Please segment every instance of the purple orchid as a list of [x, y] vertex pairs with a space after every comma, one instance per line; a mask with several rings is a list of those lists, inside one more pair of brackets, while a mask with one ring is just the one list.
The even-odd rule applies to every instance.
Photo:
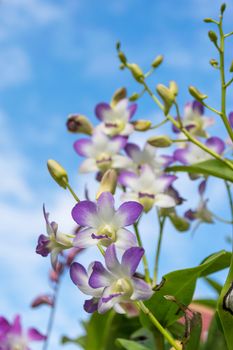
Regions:
[[[212, 159], [212, 156], [197, 146], [191, 143], [190, 143], [185, 146], [185, 148], [181, 148], [177, 149], [174, 153], [174, 160], [181, 162], [183, 164], [193, 164], [211, 159]], [[217, 137], [211, 137], [206, 140], [205, 145], [212, 150], [219, 154], [223, 154], [225, 148], [225, 144], [224, 141]]]
[[127, 141], [127, 138], [122, 136], [116, 136], [111, 139], [107, 136], [101, 132], [95, 132], [90, 139], [80, 139], [74, 143], [74, 149], [80, 156], [88, 158], [84, 160], [80, 167], [80, 172], [84, 173], [89, 172], [95, 171], [99, 171], [103, 172], [111, 168], [116, 168], [116, 169], [128, 167], [132, 162], [130, 159], [118, 153], [123, 149]]
[[95, 113], [97, 117], [102, 123], [97, 128], [107, 135], [111, 136], [120, 135], [127, 136], [132, 133], [134, 129], [133, 125], [129, 122], [135, 113], [137, 108], [136, 104], [129, 104], [127, 98], [120, 100], [117, 104], [111, 105], [107, 103], [101, 103], [97, 105], [95, 109]]
[[156, 154], [156, 148], [146, 143], [145, 144], [142, 150], [141, 150], [139, 146], [133, 143], [127, 143], [125, 147], [125, 151], [128, 156], [133, 160], [133, 164], [137, 166], [138, 169], [141, 166], [146, 164], [149, 165], [152, 170], [157, 174], [161, 173], [163, 168], [169, 165], [173, 162], [173, 157], [172, 157], [168, 155], [160, 155]]
[[69, 249], [69, 248], [73, 247], [72, 242], [73, 236], [62, 233], [58, 230], [58, 224], [55, 222], [49, 222], [49, 215], [50, 214], [45, 211], [45, 207], [43, 205], [43, 212], [46, 224], [47, 234], [47, 236], [42, 234], [40, 235], [38, 239], [38, 243], [36, 249], [36, 253], [39, 254], [44, 257], [48, 256], [49, 253], [51, 257], [51, 263], [55, 270], [56, 267], [58, 255], [58, 254], [65, 249]]
[[[182, 119], [182, 123], [185, 128], [189, 130], [189, 132], [196, 136], [200, 137], [204, 137], [207, 138], [208, 136], [205, 129], [214, 124], [215, 120], [216, 119], [204, 116], [204, 106], [198, 101], [191, 101], [193, 102], [188, 102], [185, 106], [184, 111], [184, 115]], [[180, 134], [180, 130], [173, 126], [173, 131]]]
[[164, 174], [160, 176], [156, 176], [149, 166], [144, 165], [141, 169], [139, 176], [133, 172], [129, 171], [122, 171], [120, 174], [118, 179], [120, 184], [130, 189], [132, 191], [124, 193], [122, 197], [124, 200], [129, 199], [137, 201], [143, 205], [145, 213], [147, 212], [155, 205], [162, 208], [166, 208], [175, 207], [176, 203], [175, 199], [170, 195], [165, 193], [177, 177], [173, 175], [168, 175]]
[[100, 244], [104, 246], [108, 246], [114, 242], [118, 248], [125, 249], [136, 245], [136, 236], [125, 228], [125, 227], [133, 224], [139, 217], [143, 209], [142, 205], [136, 202], [131, 201], [123, 203], [116, 211], [114, 207], [114, 196], [109, 192], [103, 192], [98, 199], [97, 203], [87, 200], [82, 201], [76, 204], [72, 211], [72, 218], [79, 224], [85, 228], [78, 232], [73, 242], [74, 246], [81, 248], [86, 248], [90, 246]]
[[135, 273], [137, 268], [144, 253], [143, 248], [136, 247], [132, 247], [126, 250], [123, 255], [120, 263], [117, 258], [115, 245], [113, 244], [106, 249], [105, 256], [105, 262], [107, 269], [103, 266], [101, 262], [95, 261], [89, 268], [89, 272], [87, 273], [83, 266], [77, 263], [73, 263], [71, 267], [71, 276], [72, 280], [78, 287], [82, 291], [86, 294], [93, 296], [93, 299], [86, 301], [83, 308], [92, 312], [96, 310], [101, 314], [106, 312], [113, 307], [117, 313], [125, 313], [127, 308], [124, 308], [124, 304], [128, 305], [129, 302], [133, 302], [139, 300], [144, 300], [148, 299], [152, 296], [153, 292], [150, 286], [142, 279], [135, 277]]
[[1, 316], [0, 319], [0, 350], [30, 350], [29, 346], [28, 346], [31, 341], [42, 341], [46, 339], [46, 336], [42, 335], [39, 331], [34, 328], [29, 328], [25, 333], [22, 328], [20, 316], [16, 315], [12, 324], [5, 318]]

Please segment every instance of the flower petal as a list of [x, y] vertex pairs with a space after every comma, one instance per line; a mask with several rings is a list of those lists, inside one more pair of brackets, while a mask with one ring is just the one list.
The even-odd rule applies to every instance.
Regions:
[[102, 297], [103, 298], [100, 298], [98, 306], [98, 311], [101, 315], [102, 314], [106, 312], [111, 309], [114, 305], [120, 302], [122, 297], [121, 293], [111, 293], [111, 287], [107, 287], [104, 291]]
[[210, 137], [206, 142], [206, 146], [207, 146], [219, 154], [222, 154], [225, 148], [225, 144], [224, 141], [217, 137]]
[[98, 226], [99, 218], [98, 220], [97, 208], [96, 204], [93, 202], [88, 200], [84, 200], [76, 204], [72, 210], [72, 217], [76, 223], [82, 226], [90, 227], [94, 227]]
[[131, 297], [132, 300], [146, 300], [150, 298], [153, 294], [153, 291], [149, 285], [144, 280], [137, 278], [133, 277], [131, 281], [132, 281], [134, 289], [134, 292]]
[[127, 187], [131, 187], [132, 180], [134, 180], [138, 178], [138, 177], [134, 172], [128, 171], [121, 171], [118, 177], [118, 182], [122, 185]]
[[16, 315], [14, 319], [13, 323], [11, 327], [11, 333], [15, 334], [16, 335], [20, 335], [22, 334], [22, 330], [21, 321], [20, 315]]
[[188, 163], [188, 158], [189, 150], [186, 148], [182, 149], [178, 149], [175, 151], [173, 156], [175, 161], [178, 161], [183, 164], [188, 164], [189, 162]]
[[88, 277], [86, 269], [79, 263], [75, 262], [71, 264], [70, 271], [70, 275], [71, 279], [76, 286], [85, 294], [90, 295], [92, 295], [92, 288], [89, 286], [88, 281]]
[[229, 121], [230, 124], [233, 129], [233, 112], [230, 112], [228, 117]]
[[126, 136], [116, 135], [118, 136], [114, 136], [112, 139], [112, 141], [116, 142], [119, 146], [119, 150], [125, 147], [126, 144], [128, 139]]
[[81, 164], [79, 168], [80, 173], [84, 173], [91, 172], [99, 170], [98, 169], [96, 162], [97, 161], [93, 158], [89, 158], [85, 160], [84, 160]]
[[92, 147], [92, 143], [91, 139], [84, 139], [84, 138], [76, 141], [73, 146], [75, 150], [80, 156], [87, 157], [89, 156], [89, 152], [91, 145]]
[[142, 212], [143, 211], [143, 207], [140, 203], [133, 201], [129, 201], [122, 204], [117, 211], [115, 215], [115, 221], [117, 226], [119, 227], [123, 227], [131, 225], [136, 221]]
[[137, 240], [135, 234], [126, 229], [122, 228], [117, 231], [117, 239], [115, 243], [116, 247], [123, 250], [133, 247], [133, 246], [137, 246]]
[[112, 156], [112, 167], [118, 169], [122, 169], [127, 168], [131, 166], [133, 164], [131, 159], [121, 155], [120, 155], [117, 154]]
[[47, 337], [39, 332], [37, 329], [33, 328], [29, 328], [27, 332], [28, 339], [31, 341], [41, 341], [46, 339]]
[[132, 118], [135, 113], [137, 109], [137, 104], [131, 104], [128, 106], [129, 116], [129, 120]]
[[125, 147], [125, 151], [128, 156], [132, 159], [134, 160], [136, 155], [137, 158], [137, 155], [141, 153], [141, 151], [138, 145], [137, 145], [133, 143], [127, 143]]
[[89, 229], [86, 229], [79, 231], [73, 241], [73, 245], [78, 248], [87, 248], [94, 245], [98, 244], [98, 240], [96, 239], [95, 238], [95, 234], [93, 229], [91, 228], [87, 228]]
[[114, 204], [114, 199], [113, 195], [109, 192], [103, 192], [100, 196], [97, 201], [97, 206], [98, 214], [102, 220], [107, 222], [111, 221], [115, 213]]
[[91, 275], [89, 279], [89, 284], [92, 288], [96, 288], [105, 287], [110, 285], [112, 279], [112, 275], [106, 270], [102, 264], [102, 263], [96, 261], [93, 266], [92, 274]]
[[204, 106], [198, 101], [194, 100], [192, 103], [192, 108], [194, 112], [195, 110], [198, 114], [203, 115], [204, 113]]
[[102, 121], [103, 120], [105, 119], [104, 115], [106, 111], [110, 111], [111, 109], [110, 105], [106, 103], [102, 102], [104, 103], [100, 103], [96, 105], [95, 109], [95, 113], [97, 118]]
[[144, 253], [144, 249], [140, 247], [132, 247], [128, 249], [127, 249], [123, 255], [122, 258], [121, 265], [126, 272], [127, 270], [127, 274], [130, 276], [132, 276], [135, 272], [137, 268]]
[[154, 202], [156, 206], [163, 208], [170, 208], [175, 206], [176, 204], [175, 200], [171, 196], [164, 194], [160, 193], [155, 196], [155, 202]]
[[108, 270], [114, 272], [114, 271], [118, 271], [120, 266], [119, 262], [117, 258], [115, 245], [113, 244], [112, 244], [106, 249], [105, 256], [105, 263]]
[[92, 313], [96, 311], [97, 311], [98, 307], [98, 299], [94, 298], [93, 298], [89, 300], [85, 300], [84, 305], [84, 310], [88, 313]]

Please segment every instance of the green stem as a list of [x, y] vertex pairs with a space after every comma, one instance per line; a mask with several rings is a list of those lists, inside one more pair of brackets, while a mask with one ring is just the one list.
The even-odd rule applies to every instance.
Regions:
[[232, 35], [233, 35], [233, 31], [231, 32], [230, 32], [224, 35], [224, 38], [226, 38]]
[[227, 224], [231, 224], [232, 226], [233, 222], [233, 221], [226, 220], [224, 219], [212, 212], [213, 213], [211, 213], [214, 218], [219, 221]]
[[163, 234], [164, 225], [165, 223], [166, 217], [163, 217], [161, 220], [158, 212], [159, 230], [159, 234], [156, 251], [155, 259], [154, 274], [153, 281], [153, 285], [156, 285], [158, 273], [159, 261], [161, 250], [161, 246]]
[[163, 121], [151, 127], [150, 128], [150, 129], [154, 129], [158, 128], [163, 125], [169, 121], [168, 119], [164, 119]]
[[[142, 258], [143, 264], [144, 265], [145, 279], [147, 283], [151, 284], [150, 274], [149, 271], [148, 263], [145, 253]], [[138, 226], [138, 222], [133, 225], [134, 226], [134, 230], [136, 235], [139, 247], [140, 247], [144, 248], [143, 247], [139, 231]]]
[[177, 343], [175, 340], [168, 331], [164, 328], [163, 327], [152, 313], [145, 305], [142, 301], [138, 301], [137, 304], [140, 309], [150, 320], [153, 324], [164, 337], [169, 343], [172, 346], [177, 350], [182, 350], [181, 346], [177, 344]]
[[210, 106], [203, 101], [201, 102], [203, 106], [204, 106], [211, 111], [220, 116], [222, 115], [222, 113], [214, 108]]
[[[231, 213], [232, 223], [233, 221], [233, 200], [232, 198], [230, 186], [226, 180], [225, 183], [225, 184], [228, 196], [230, 207]], [[232, 226], [232, 253], [233, 251], [233, 224]], [[232, 258], [233, 260], [233, 255]]]
[[80, 201], [78, 197], [73, 190], [69, 183], [66, 184], [66, 185], [68, 189], [74, 198], [77, 202], [81, 202]]
[[225, 88], [226, 88], [231, 85], [232, 81], [233, 83], [233, 78], [232, 78], [225, 84]]
[[224, 47], [225, 46], [224, 39], [225, 41], [222, 25], [222, 21], [223, 19], [221, 15], [220, 20], [219, 25], [218, 25], [220, 37], [220, 48], [219, 52], [220, 62], [220, 68], [221, 88], [221, 117], [227, 131], [232, 141], [233, 141], [233, 131], [228, 120], [226, 113], [226, 92], [225, 73], [225, 66]]
[[[233, 170], [233, 164], [229, 161], [228, 160], [223, 158], [217, 153], [209, 148], [204, 144], [197, 139], [191, 134], [184, 127], [180, 127], [180, 125], [171, 115], [167, 115], [166, 118], [171, 121], [174, 126], [176, 127], [193, 143], [216, 159], [217, 159], [226, 165], [232, 170]], [[144, 84], [145, 89], [152, 98], [154, 101], [163, 112], [164, 108], [164, 107], [157, 97], [155, 96], [148, 86], [144, 80], [143, 82], [143, 86]]]

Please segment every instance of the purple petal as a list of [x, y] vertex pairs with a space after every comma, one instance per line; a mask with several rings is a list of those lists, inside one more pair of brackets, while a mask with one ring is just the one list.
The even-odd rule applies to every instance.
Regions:
[[82, 226], [93, 227], [95, 227], [97, 223], [97, 207], [95, 203], [87, 200], [85, 200], [76, 204], [74, 208], [72, 210], [72, 216], [74, 220], [77, 223]]
[[71, 279], [75, 285], [80, 286], [86, 285], [86, 283], [88, 276], [85, 268], [79, 263], [75, 262], [71, 264], [70, 271], [70, 275]]
[[199, 184], [198, 190], [200, 195], [202, 196], [204, 193], [206, 189], [206, 186], [207, 182], [208, 181], [204, 180]]
[[160, 176], [158, 180], [162, 180], [161, 181], [163, 184], [163, 190], [165, 190], [170, 186], [171, 186], [173, 182], [177, 179], [177, 176], [173, 175], [162, 174], [164, 175]]
[[117, 239], [115, 243], [116, 247], [124, 251], [129, 248], [137, 246], [137, 240], [135, 234], [124, 228], [122, 228], [117, 231]]
[[102, 102], [104, 103], [100, 103], [96, 105], [95, 109], [95, 113], [97, 118], [102, 121], [104, 118], [104, 112], [107, 111], [111, 110], [111, 106], [109, 104]]
[[110, 274], [104, 267], [100, 262], [95, 262], [93, 266], [93, 270], [89, 279], [89, 284], [92, 288], [96, 288], [105, 287], [109, 285], [110, 284], [111, 276]]
[[122, 295], [122, 293], [113, 293], [115, 294], [110, 294], [110, 295], [106, 297], [102, 297], [101, 299], [103, 303], [107, 303], [112, 300], [112, 299]]
[[188, 164], [187, 156], [189, 152], [189, 150], [187, 149], [177, 149], [174, 153], [174, 155], [173, 156], [175, 161], [179, 161], [181, 163], [186, 165], [187, 164]]
[[121, 264], [124, 268], [129, 274], [131, 276], [134, 274], [137, 268], [144, 253], [144, 249], [139, 247], [133, 247], [126, 250], [123, 255], [122, 258]]
[[96, 311], [97, 311], [98, 305], [98, 299], [94, 298], [93, 298], [89, 300], [85, 300], [84, 305], [84, 310], [88, 313], [92, 313]]
[[[180, 133], [180, 129], [175, 126], [176, 125], [172, 124], [172, 131], [177, 134]], [[177, 121], [178, 121], [178, 117], [173, 118]]]
[[205, 114], [204, 113], [204, 106], [198, 101], [194, 100], [192, 103], [192, 108], [195, 112], [196, 111], [201, 115]]
[[132, 296], [131, 297], [132, 300], [146, 300], [150, 298], [153, 294], [153, 292], [151, 288], [144, 280], [137, 278], [133, 277], [132, 280], [132, 281], [134, 288], [134, 292]]
[[121, 171], [118, 177], [118, 182], [122, 185], [127, 187], [128, 185], [130, 188], [130, 180], [132, 179], [136, 179], [138, 176], [134, 173], [130, 171]]
[[41, 234], [38, 239], [38, 242], [36, 248], [36, 253], [39, 254], [44, 257], [48, 256], [48, 255], [50, 252], [51, 251], [48, 245], [50, 241], [47, 236], [46, 236], [42, 234]]
[[134, 159], [135, 154], [137, 154], [141, 152], [139, 146], [133, 143], [127, 143], [125, 147], [125, 151], [128, 156], [132, 159]]
[[108, 269], [108, 270], [113, 271], [117, 270], [120, 264], [117, 258], [115, 245], [113, 244], [112, 244], [106, 249], [105, 256], [105, 263]]
[[97, 201], [97, 208], [98, 214], [104, 221], [108, 221], [112, 219], [115, 213], [114, 204], [114, 199], [113, 195], [109, 192], [103, 192], [100, 196]]
[[128, 138], [129, 137], [125, 136], [117, 135], [118, 136], [114, 136], [111, 140], [117, 142], [119, 145], [119, 149], [123, 149], [125, 146], [127, 142]]
[[230, 112], [228, 117], [229, 119], [230, 126], [233, 128], [233, 112]]
[[219, 154], [222, 154], [225, 148], [225, 144], [224, 141], [217, 137], [210, 137], [206, 142], [206, 146], [210, 148]]
[[92, 143], [91, 139], [81, 139], [77, 140], [74, 144], [74, 146], [73, 146], [75, 150], [79, 155], [84, 157], [88, 157], [89, 153], [88, 150], [90, 145], [92, 145]]
[[20, 315], [16, 315], [12, 325], [11, 328], [11, 333], [15, 334], [16, 335], [20, 335], [22, 334], [22, 330], [21, 321]]
[[75, 239], [74, 237], [73, 243], [74, 247], [82, 249], [87, 248], [91, 246], [95, 245], [98, 243], [95, 239], [95, 235], [93, 232], [93, 228], [89, 228], [82, 230], [77, 233]]
[[2, 335], [6, 335], [6, 334], [10, 329], [11, 328], [10, 324], [7, 320], [6, 318], [2, 317], [0, 317], [0, 338]]
[[102, 314], [106, 312], [112, 308], [115, 304], [120, 302], [122, 294], [120, 293], [116, 293], [112, 294], [111, 292], [111, 288], [110, 287], [106, 287], [104, 291], [102, 297], [99, 301], [98, 307], [98, 311], [101, 315]]
[[120, 227], [123, 227], [131, 225], [136, 221], [141, 214], [143, 210], [143, 206], [140, 203], [132, 201], [130, 201], [122, 204], [117, 211], [115, 216], [118, 223], [118, 219]]
[[41, 334], [39, 331], [34, 328], [29, 328], [27, 332], [27, 337], [28, 335], [29, 340], [34, 341], [41, 341], [46, 339], [47, 338], [46, 336]]
[[174, 161], [174, 157], [169, 155], [161, 155], [160, 157], [162, 158], [163, 162], [163, 167], [167, 167], [173, 163]]
[[129, 116], [129, 120], [132, 118], [135, 113], [137, 109], [137, 104], [131, 104], [128, 106]]
[[190, 209], [186, 211], [184, 215], [184, 217], [191, 221], [197, 220], [196, 219], [196, 211], [194, 211]]

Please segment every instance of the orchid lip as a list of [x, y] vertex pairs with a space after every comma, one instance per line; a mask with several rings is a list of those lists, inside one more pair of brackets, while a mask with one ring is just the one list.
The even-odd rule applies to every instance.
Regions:
[[139, 198], [142, 198], [147, 197], [153, 199], [156, 197], [152, 194], [147, 193], [143, 193], [139, 192]]
[[106, 239], [110, 239], [108, 235], [95, 235], [93, 232], [91, 236], [93, 239], [99, 239], [97, 240]]

